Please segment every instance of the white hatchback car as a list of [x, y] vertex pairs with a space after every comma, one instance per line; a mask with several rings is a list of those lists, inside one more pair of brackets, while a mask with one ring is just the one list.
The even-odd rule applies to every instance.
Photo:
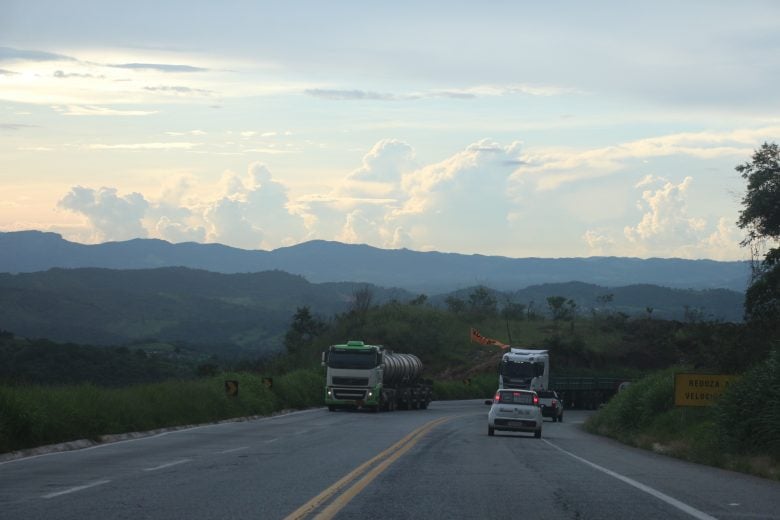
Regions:
[[491, 405], [488, 417], [488, 435], [493, 436], [495, 431], [533, 432], [536, 438], [541, 438], [543, 419], [538, 396], [534, 391], [514, 389], [501, 389], [496, 392], [494, 399], [484, 402]]

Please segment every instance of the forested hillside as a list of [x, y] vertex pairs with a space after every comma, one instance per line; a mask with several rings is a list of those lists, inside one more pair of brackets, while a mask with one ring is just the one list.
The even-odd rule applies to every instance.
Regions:
[[[590, 284], [575, 283], [542, 285], [511, 293], [504, 293], [479, 287], [439, 296], [416, 295], [400, 289], [390, 289], [348, 282], [312, 284], [300, 276], [277, 271], [237, 274], [225, 274], [182, 268], [165, 268], [141, 270], [84, 269], [54, 269], [44, 272], [0, 275], [0, 327], [25, 337], [98, 345], [124, 345], [160, 341], [171, 342], [224, 356], [260, 355], [281, 351], [284, 334], [297, 307], [308, 306], [313, 314], [326, 321], [356, 305], [385, 303], [391, 301], [406, 302], [421, 298], [432, 306], [458, 311], [458, 306], [466, 305], [472, 293], [490, 295], [495, 301], [493, 310], [535, 317], [552, 316], [545, 300], [550, 297], [564, 298], [567, 311], [581, 317], [607, 313], [679, 320], [740, 321], [742, 312], [742, 295], [724, 290], [678, 290], [653, 286], [636, 286], [610, 289]], [[357, 302], [359, 292], [368, 297], [368, 302]]]

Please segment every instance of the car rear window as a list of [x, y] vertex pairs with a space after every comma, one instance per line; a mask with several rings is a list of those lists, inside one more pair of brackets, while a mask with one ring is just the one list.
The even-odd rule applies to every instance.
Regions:
[[529, 405], [533, 405], [533, 394], [528, 392], [510, 391], [501, 391], [500, 394], [500, 403], [514, 404]]

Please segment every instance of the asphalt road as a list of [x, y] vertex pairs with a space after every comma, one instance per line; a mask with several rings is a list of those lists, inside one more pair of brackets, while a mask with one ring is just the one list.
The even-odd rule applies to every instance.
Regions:
[[584, 433], [579, 427], [588, 412], [567, 411], [564, 423], [545, 422], [541, 441], [525, 434], [497, 432], [496, 437], [487, 437], [487, 407], [480, 401], [433, 402], [428, 410], [373, 414], [312, 410], [264, 419], [205, 426], [80, 450], [44, 455], [0, 463], [0, 519], [283, 519], [287, 518], [386, 519], [511, 519], [700, 518], [745, 519], [780, 518], [780, 483], [675, 460]]

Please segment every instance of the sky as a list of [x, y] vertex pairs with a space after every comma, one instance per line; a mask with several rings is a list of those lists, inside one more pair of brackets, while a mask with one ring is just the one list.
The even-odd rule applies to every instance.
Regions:
[[318, 238], [379, 247], [521, 257], [577, 257], [606, 256], [747, 259], [750, 252], [738, 245], [745, 235], [736, 225], [746, 184], [735, 170], [763, 143], [780, 140], [780, 2], [471, 1], [138, 1], [0, 0], [0, 231], [44, 230], [84, 244], [154, 237], [173, 242], [216, 242], [247, 249], [274, 249]]

